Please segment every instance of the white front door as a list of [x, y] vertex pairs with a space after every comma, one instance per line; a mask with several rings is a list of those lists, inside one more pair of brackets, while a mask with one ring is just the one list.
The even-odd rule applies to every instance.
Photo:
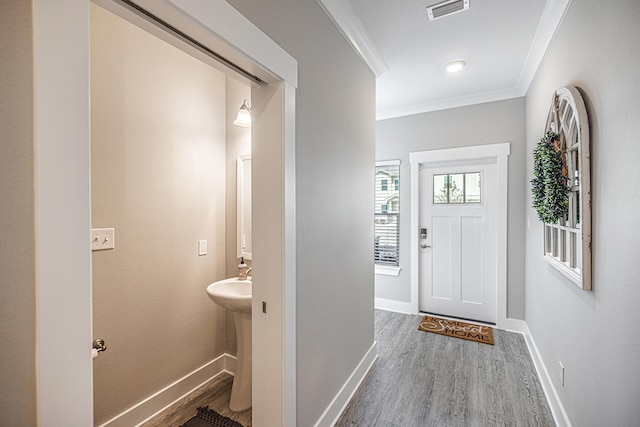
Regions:
[[497, 317], [497, 197], [497, 166], [495, 160], [456, 162], [422, 165], [419, 174], [420, 185], [419, 204], [419, 311], [492, 323], [496, 323]]

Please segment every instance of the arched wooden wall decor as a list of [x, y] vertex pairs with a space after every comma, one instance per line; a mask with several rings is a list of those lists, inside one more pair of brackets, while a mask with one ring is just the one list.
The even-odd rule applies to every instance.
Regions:
[[570, 86], [558, 88], [554, 94], [547, 120], [545, 133], [554, 132], [559, 135], [556, 149], [562, 151], [563, 174], [567, 182], [567, 193], [569, 208], [567, 214], [554, 224], [544, 223], [544, 259], [561, 272], [583, 290], [592, 290], [592, 276], [591, 272], [592, 256], [590, 159], [589, 121], [583, 99], [577, 88]]

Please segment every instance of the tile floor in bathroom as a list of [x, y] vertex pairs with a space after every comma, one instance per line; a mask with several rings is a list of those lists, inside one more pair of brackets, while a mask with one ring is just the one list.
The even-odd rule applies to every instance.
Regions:
[[197, 389], [189, 395], [178, 401], [161, 413], [150, 419], [141, 425], [141, 427], [178, 427], [196, 415], [198, 407], [202, 407], [207, 406], [221, 414], [240, 423], [245, 427], [252, 427], [252, 413], [251, 409], [241, 412], [234, 412], [230, 410], [228, 405], [229, 401], [233, 376], [226, 373], [222, 373]]

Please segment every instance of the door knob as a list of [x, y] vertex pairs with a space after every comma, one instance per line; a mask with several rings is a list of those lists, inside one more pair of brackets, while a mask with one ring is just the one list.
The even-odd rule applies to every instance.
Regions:
[[431, 246], [429, 245], [427, 245], [423, 243], [420, 245], [422, 249], [431, 248]]
[[99, 352], [106, 351], [107, 348], [103, 339], [97, 339], [93, 341], [93, 346], [91, 347]]

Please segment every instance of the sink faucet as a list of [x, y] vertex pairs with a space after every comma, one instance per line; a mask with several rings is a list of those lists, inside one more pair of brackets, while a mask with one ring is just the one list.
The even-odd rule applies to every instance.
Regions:
[[[247, 280], [251, 280], [252, 278], [252, 268], [250, 267], [248, 267], [246, 271], [245, 272], [245, 273]], [[249, 274], [250, 272], [251, 274], [251, 275]], [[249, 278], [250, 276], [251, 278], [251, 279]]]
[[247, 265], [244, 260], [244, 257], [241, 257], [241, 260], [239, 265], [238, 266], [238, 279], [243, 280], [247, 280], [248, 278], [248, 273], [253, 269]]

